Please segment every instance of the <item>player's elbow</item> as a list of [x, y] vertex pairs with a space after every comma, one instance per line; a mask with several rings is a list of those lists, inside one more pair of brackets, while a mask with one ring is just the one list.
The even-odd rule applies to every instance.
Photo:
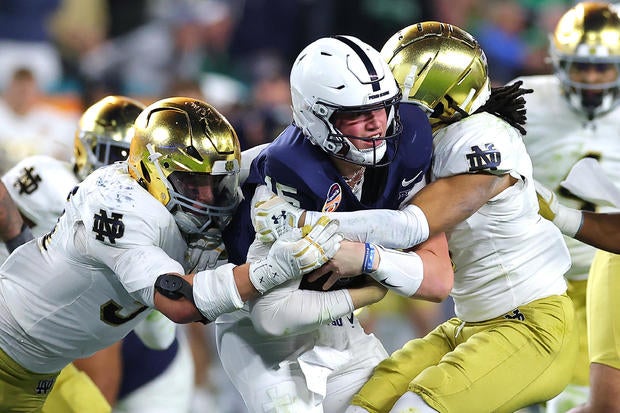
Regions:
[[186, 299], [174, 300], [169, 299], [156, 292], [155, 300], [156, 308], [169, 319], [175, 323], [180, 324], [185, 324], [201, 320], [201, 314], [192, 302]]
[[443, 276], [438, 278], [436, 287], [435, 302], [441, 302], [448, 298], [453, 288], [454, 282], [454, 274], [452, 268], [445, 270]]
[[182, 308], [175, 308], [164, 313], [166, 316], [168, 318], [175, 323], [180, 324], [185, 324], [197, 321], [196, 311], [195, 307], [193, 310]]
[[435, 273], [433, 277], [427, 277], [414, 296], [415, 297], [434, 302], [441, 302], [448, 298], [453, 287], [454, 281], [454, 274], [452, 268], [441, 271], [440, 273]]

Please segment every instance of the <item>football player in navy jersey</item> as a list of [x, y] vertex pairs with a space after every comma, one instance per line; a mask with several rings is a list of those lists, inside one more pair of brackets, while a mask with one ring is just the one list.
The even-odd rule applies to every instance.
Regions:
[[[427, 110], [433, 129], [433, 158], [430, 183], [414, 195], [409, 205], [397, 211], [380, 209], [360, 212], [334, 212], [327, 215], [340, 221], [340, 229], [346, 237], [356, 236], [384, 247], [408, 248], [436, 233], [445, 230], [454, 266], [454, 286], [450, 294], [454, 300], [456, 317], [443, 323], [424, 337], [411, 340], [376, 367], [370, 379], [354, 397], [347, 413], [370, 412], [510, 412], [553, 397], [563, 389], [569, 380], [576, 351], [573, 308], [563, 275], [570, 265], [568, 251], [559, 231], [539, 216], [530, 160], [522, 138], [525, 113], [519, 107], [522, 92], [517, 84], [491, 90], [486, 58], [477, 41], [468, 33], [454, 26], [438, 22], [423, 22], [404, 28], [387, 41], [381, 52], [400, 85], [404, 100]], [[286, 211], [291, 205], [275, 197], [256, 207], [255, 224], [261, 238], [278, 236], [290, 222], [312, 223], [317, 212]], [[380, 257], [379, 267], [364, 264], [362, 273], [389, 286], [407, 284], [402, 274], [384, 265], [384, 249], [377, 245], [378, 254], [368, 254], [368, 262]], [[350, 277], [337, 256], [310, 276], [309, 281], [331, 271], [327, 285], [344, 275]], [[279, 225], [272, 225], [273, 217], [278, 218]]]
[[[260, 243], [247, 248], [254, 235], [251, 219], [252, 197], [259, 199], [274, 192], [292, 204], [319, 212], [364, 210], [372, 208], [397, 209], [408, 201], [411, 195], [424, 185], [431, 160], [432, 140], [430, 125], [424, 112], [411, 104], [399, 110], [401, 94], [393, 76], [377, 51], [357, 38], [345, 35], [318, 39], [305, 48], [296, 59], [290, 74], [294, 122], [256, 158], [244, 189], [246, 202], [240, 206], [229, 233], [237, 240], [244, 236], [236, 251], [227, 243], [229, 259], [240, 262], [262, 255]], [[326, 292], [320, 291], [320, 284], [296, 280], [271, 291], [253, 301], [243, 310], [219, 317], [216, 322], [219, 354], [223, 365], [251, 411], [339, 412], [345, 409], [352, 396], [368, 378], [375, 365], [388, 355], [376, 337], [363, 331], [353, 311], [382, 298], [387, 290], [371, 279], [352, 278], [350, 283], [341, 281], [336, 288]], [[385, 249], [381, 251], [381, 263], [395, 271], [406, 281], [398, 290], [399, 294], [440, 301], [446, 297], [452, 285], [453, 274], [444, 234], [432, 237], [415, 251], [408, 253]], [[371, 261], [363, 261], [369, 244], [342, 241], [337, 257], [350, 262], [358, 275]]]

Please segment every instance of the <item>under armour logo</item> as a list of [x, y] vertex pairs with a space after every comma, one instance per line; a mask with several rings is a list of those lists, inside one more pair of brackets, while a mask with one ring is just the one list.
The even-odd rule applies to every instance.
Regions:
[[519, 309], [516, 309], [512, 311], [512, 314], [508, 314], [504, 315], [504, 318], [509, 319], [518, 319], [519, 321], [523, 321], [525, 320], [525, 316], [521, 313]]
[[35, 389], [36, 394], [48, 394], [51, 390], [54, 384], [55, 380], [55, 378], [50, 378], [52, 379], [47, 379], [39, 380], [39, 381]]
[[19, 189], [19, 194], [31, 194], [39, 188], [39, 182], [41, 182], [41, 177], [34, 172], [34, 166], [29, 168], [23, 168], [22, 173], [14, 184], [14, 187]]
[[111, 244], [115, 244], [115, 240], [122, 237], [124, 234], [124, 224], [122, 220], [123, 215], [118, 213], [112, 213], [111, 217], [108, 217], [106, 210], [100, 209], [99, 214], [94, 214], [94, 221], [92, 230], [97, 234], [96, 239], [103, 242], [107, 236]]
[[281, 219], [286, 220], [286, 211], [282, 210], [280, 214], [278, 215], [272, 215], [271, 219], [272, 219], [275, 225], [281, 224], [280, 223], [280, 218], [283, 218]]
[[493, 144], [490, 143], [485, 145], [485, 149], [483, 150], [476, 146], [471, 147], [472, 153], [465, 155], [470, 164], [469, 171], [472, 172], [486, 169], [497, 170], [497, 168], [501, 162], [501, 153], [497, 150], [495, 148]]

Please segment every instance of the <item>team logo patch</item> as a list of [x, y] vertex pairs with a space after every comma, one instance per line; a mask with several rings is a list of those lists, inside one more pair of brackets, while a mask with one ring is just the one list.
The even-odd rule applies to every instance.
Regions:
[[54, 378], [50, 378], [52, 379], [47, 379], [39, 380], [39, 381], [35, 389], [35, 393], [38, 394], [48, 394], [51, 390], [53, 386], [56, 379]]
[[326, 200], [322, 209], [322, 212], [332, 212], [336, 211], [342, 199], [342, 189], [338, 183], [333, 183], [330, 187], [327, 195]]
[[39, 183], [42, 179], [34, 170], [34, 166], [29, 168], [24, 168], [16, 181], [13, 186], [19, 190], [19, 194], [26, 194], [30, 195], [39, 188]]
[[94, 221], [92, 231], [97, 234], [96, 239], [103, 242], [107, 236], [110, 243], [115, 244], [116, 239], [122, 238], [124, 234], [124, 224], [122, 221], [123, 215], [118, 213], [112, 213], [110, 217], [108, 217], [107, 212], [101, 208], [98, 214], [94, 214]]
[[525, 321], [525, 317], [523, 313], [522, 314], [518, 308], [517, 308], [510, 313], [505, 315], [504, 316], [505, 319], [516, 319], [521, 321]]
[[471, 146], [472, 153], [466, 155], [467, 160], [469, 163], [469, 171], [472, 172], [484, 170], [488, 169], [496, 171], [501, 162], [501, 153], [496, 149], [492, 143], [485, 144], [484, 149], [482, 149], [478, 146]]

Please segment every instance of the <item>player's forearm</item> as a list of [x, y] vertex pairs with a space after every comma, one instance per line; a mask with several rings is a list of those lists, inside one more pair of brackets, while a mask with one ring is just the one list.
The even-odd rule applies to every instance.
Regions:
[[578, 232], [576, 233], [575, 238], [590, 245], [616, 254], [620, 254], [620, 213], [593, 213], [582, 211], [583, 218], [582, 225]]
[[414, 205], [409, 205], [402, 210], [391, 210], [383, 209], [348, 212], [341, 212], [325, 213], [313, 211], [306, 211], [305, 223], [313, 223], [322, 215], [327, 215], [331, 218], [339, 221], [339, 231], [349, 240], [361, 242], [372, 242], [389, 248], [402, 249], [410, 248], [426, 240], [429, 234], [428, 223], [424, 214], [421, 209]]
[[348, 289], [354, 309], [358, 309], [375, 303], [379, 301], [384, 297], [387, 292], [387, 288], [383, 286], [377, 282], [371, 280], [371, 283], [363, 287], [358, 288], [354, 288]]
[[245, 302], [258, 296], [259, 293], [252, 283], [249, 276], [250, 263], [245, 263], [247, 264], [240, 265], [233, 268], [233, 275], [239, 296], [240, 296], [241, 300]]
[[3, 241], [13, 238], [19, 234], [23, 221], [19, 212], [8, 192], [4, 184], [0, 180], [0, 238]]
[[340, 290], [327, 292], [293, 289], [277, 289], [263, 296], [251, 305], [251, 315], [254, 326], [259, 333], [266, 335], [278, 336], [296, 334], [313, 330], [319, 326], [328, 323], [351, 313], [355, 308], [347, 290]]

